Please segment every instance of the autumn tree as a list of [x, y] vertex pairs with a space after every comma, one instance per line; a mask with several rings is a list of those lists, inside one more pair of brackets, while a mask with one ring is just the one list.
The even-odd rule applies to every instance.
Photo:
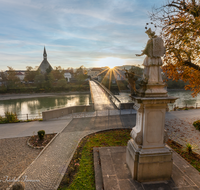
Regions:
[[17, 87], [20, 83], [20, 79], [17, 77], [16, 72], [13, 68], [8, 66], [9, 71], [8, 69], [7, 73], [7, 77], [6, 75], [7, 80], [6, 83], [7, 83], [7, 87], [10, 88]]
[[68, 67], [67, 70], [68, 71], [71, 73], [74, 73], [74, 69], [72, 67]]
[[51, 88], [52, 87], [55, 80], [54, 76], [51, 71], [48, 75], [47, 73], [45, 77], [46, 81], [46, 87]]
[[67, 85], [67, 81], [64, 79], [60, 79], [59, 81], [58, 79], [57, 85], [58, 87], [62, 87], [63, 88]]
[[64, 78], [64, 69], [60, 66], [56, 67], [55, 68], [55, 69], [50, 72], [53, 74], [55, 80], [65, 79]]
[[45, 86], [45, 76], [43, 74], [39, 74], [35, 76], [34, 81], [34, 82], [38, 88], [46, 87]]
[[33, 82], [36, 76], [37, 74], [38, 76], [39, 72], [36, 67], [34, 70], [33, 67], [29, 66], [27, 66], [26, 69], [27, 69], [25, 73], [25, 77], [24, 80], [29, 82]]
[[6, 85], [7, 81], [6, 73], [2, 71], [0, 73], [1, 84], [0, 87], [1, 90], [6, 91], [7, 87]]
[[79, 84], [79, 86], [82, 82], [86, 81], [84, 80], [87, 79], [88, 75], [87, 77], [87, 70], [86, 69], [83, 65], [81, 66], [80, 67], [76, 69], [75, 76], [75, 77], [77, 80]]
[[196, 0], [169, 0], [168, 3], [158, 8], [154, 8], [152, 13], [150, 13], [150, 17], [155, 27], [161, 27], [161, 37], [165, 40], [166, 53], [164, 57], [164, 61], [163, 70], [168, 78], [175, 80], [181, 79], [185, 82], [187, 82], [185, 88], [187, 90], [192, 90], [195, 97], [200, 91], [200, 3]]

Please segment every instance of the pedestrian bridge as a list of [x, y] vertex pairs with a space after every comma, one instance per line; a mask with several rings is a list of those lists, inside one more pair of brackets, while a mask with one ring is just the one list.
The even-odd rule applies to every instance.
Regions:
[[94, 104], [94, 108], [96, 111], [107, 110], [124, 109], [132, 109], [133, 107], [133, 103], [121, 103], [119, 99], [110, 91], [104, 86], [102, 84], [95, 80], [90, 80], [90, 89], [92, 100]]

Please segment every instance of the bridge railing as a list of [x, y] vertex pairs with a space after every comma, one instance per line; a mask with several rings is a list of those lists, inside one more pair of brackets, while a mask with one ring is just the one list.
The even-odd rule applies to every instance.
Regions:
[[91, 79], [93, 81], [100, 86], [109, 97], [111, 102], [117, 107], [115, 108], [121, 109], [121, 101], [109, 90], [103, 85], [99, 82], [97, 80]]

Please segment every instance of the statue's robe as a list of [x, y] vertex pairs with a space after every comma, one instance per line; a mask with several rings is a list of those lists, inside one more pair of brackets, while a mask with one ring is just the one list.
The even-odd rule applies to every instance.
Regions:
[[158, 37], [153, 38], [149, 39], [145, 48], [143, 51], [143, 53], [147, 55], [143, 63], [144, 67], [143, 79], [148, 81], [148, 84], [155, 83], [163, 83], [160, 69], [160, 66], [162, 66], [162, 61], [161, 57], [164, 55], [165, 51], [164, 43], [163, 42], [162, 38]]

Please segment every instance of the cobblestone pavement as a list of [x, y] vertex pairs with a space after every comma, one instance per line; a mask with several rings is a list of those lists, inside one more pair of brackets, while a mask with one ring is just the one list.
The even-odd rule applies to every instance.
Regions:
[[29, 137], [24, 137], [20, 138], [16, 137], [18, 138], [12, 138], [0, 139], [0, 190], [4, 190], [10, 186], [8, 185], [11, 185], [13, 179], [15, 179], [33, 162], [40, 152], [42, 150], [38, 149], [32, 149], [31, 147], [27, 146], [27, 141]]
[[[26, 181], [26, 190], [38, 189], [43, 190], [50, 190], [57, 189], [64, 173], [68, 165], [81, 138], [91, 133], [102, 130], [112, 128], [132, 128], [135, 124], [135, 118], [136, 114], [128, 115], [114, 115], [98, 117], [91, 117], [87, 118], [77, 114], [78, 118], [74, 118], [55, 139], [29, 167], [25, 171], [21, 177], [21, 180], [25, 178], [29, 181]], [[177, 141], [181, 143], [189, 142], [200, 143], [199, 138], [199, 131], [196, 131], [192, 125], [193, 121], [199, 119], [200, 115], [200, 110], [188, 110], [190, 111], [170, 112], [166, 114], [166, 129], [170, 137]], [[55, 121], [54, 126], [56, 127], [60, 123]], [[187, 139], [182, 142], [180, 139], [186, 137]]]
[[70, 124], [66, 127], [44, 151], [32, 164], [28, 167], [20, 178], [22, 181], [26, 178], [26, 190], [52, 190], [57, 189], [60, 183], [69, 163], [80, 140], [85, 136], [91, 133], [102, 130], [116, 128], [131, 128], [135, 125], [135, 121], [136, 115], [122, 115], [106, 117], [77, 118], [72, 120]]
[[184, 114], [188, 112], [186, 110], [181, 118], [181, 114], [179, 117], [175, 117], [167, 118], [166, 116], [165, 128], [168, 134], [169, 138], [179, 143], [184, 146], [186, 146], [187, 143], [191, 143], [189, 144], [193, 145], [194, 151], [195, 152], [199, 154], [200, 154], [200, 131], [196, 130], [194, 126], [193, 127], [193, 122], [197, 120], [200, 120], [200, 109], [199, 112], [199, 116], [195, 116], [195, 113], [193, 118], [191, 115], [186, 116], [186, 115]]

